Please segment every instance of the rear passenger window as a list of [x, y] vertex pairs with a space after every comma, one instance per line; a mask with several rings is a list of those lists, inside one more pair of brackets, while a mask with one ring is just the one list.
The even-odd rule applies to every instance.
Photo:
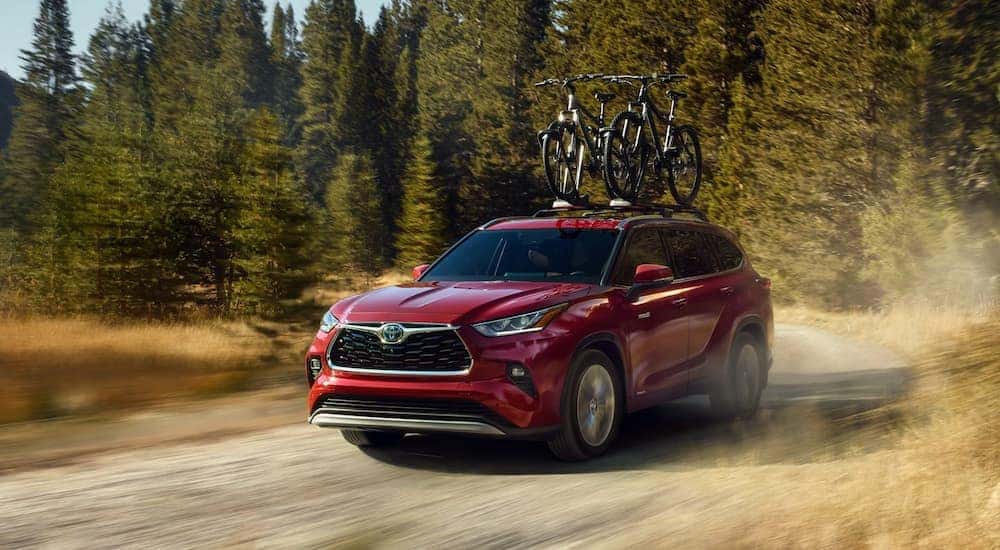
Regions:
[[741, 251], [735, 244], [728, 239], [719, 235], [711, 235], [709, 238], [714, 242], [721, 270], [726, 271], [737, 268], [742, 264], [743, 258]]
[[655, 229], [639, 229], [629, 237], [624, 251], [618, 261], [612, 280], [613, 284], [629, 286], [632, 284], [636, 267], [641, 264], [651, 264], [668, 265], [666, 254], [660, 235]]
[[685, 278], [709, 274], [718, 271], [713, 254], [702, 234], [694, 231], [674, 230], [667, 230], [664, 234], [671, 255], [675, 264], [674, 268], [677, 278]]

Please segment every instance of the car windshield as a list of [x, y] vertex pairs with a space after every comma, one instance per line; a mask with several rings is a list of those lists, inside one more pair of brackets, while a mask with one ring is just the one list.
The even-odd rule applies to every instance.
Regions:
[[603, 229], [552, 229], [502, 230], [479, 230], [464, 240], [439, 261], [421, 279], [425, 281], [485, 281], [500, 280], [598, 283], [604, 267], [611, 253], [617, 234], [617, 230]]

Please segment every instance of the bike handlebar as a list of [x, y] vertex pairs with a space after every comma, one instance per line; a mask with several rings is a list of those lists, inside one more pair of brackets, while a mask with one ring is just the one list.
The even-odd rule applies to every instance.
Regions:
[[588, 73], [586, 74], [580, 74], [570, 77], [561, 79], [557, 78], [551, 78], [535, 83], [536, 87], [554, 85], [558, 85], [565, 87], [577, 81], [587, 81], [605, 77], [605, 75], [598, 73]]
[[665, 75], [611, 75], [603, 77], [604, 79], [614, 83], [623, 83], [633, 86], [635, 85], [633, 81], [637, 81], [646, 86], [658, 84], [665, 84], [685, 80], [688, 75], [677, 73], [673, 73]]

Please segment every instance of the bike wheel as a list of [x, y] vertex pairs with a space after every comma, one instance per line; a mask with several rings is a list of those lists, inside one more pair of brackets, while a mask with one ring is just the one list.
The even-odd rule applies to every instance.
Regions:
[[610, 199], [620, 198], [632, 202], [638, 197], [646, 167], [648, 152], [641, 117], [637, 114], [627, 110], [618, 114], [613, 121], [609, 134], [605, 136], [603, 156], [604, 179]]
[[553, 129], [542, 136], [541, 144], [543, 165], [548, 186], [553, 195], [558, 199], [573, 203], [579, 198], [579, 185], [583, 164], [584, 153], [580, 140], [576, 139], [575, 131], [572, 127], [562, 126]]
[[700, 187], [702, 175], [702, 160], [700, 146], [696, 130], [689, 126], [680, 126], [672, 133], [667, 160], [668, 187], [672, 195], [678, 204], [688, 206], [692, 204], [695, 199]]

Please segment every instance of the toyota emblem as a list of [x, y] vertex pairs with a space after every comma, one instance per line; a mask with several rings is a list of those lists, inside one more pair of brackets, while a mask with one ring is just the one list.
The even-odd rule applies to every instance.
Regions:
[[399, 343], [403, 338], [405, 331], [404, 327], [399, 324], [392, 323], [384, 325], [381, 329], [381, 337], [384, 342], [393, 344], [395, 343]]

